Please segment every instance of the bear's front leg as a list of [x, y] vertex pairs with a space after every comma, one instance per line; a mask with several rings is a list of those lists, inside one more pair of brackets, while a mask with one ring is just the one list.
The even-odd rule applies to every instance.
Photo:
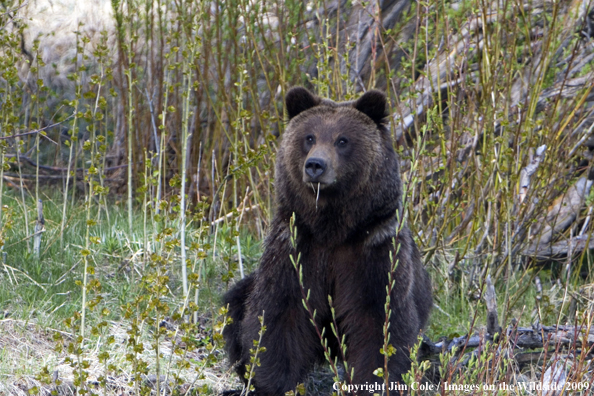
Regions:
[[[337, 300], [336, 307], [340, 336], [344, 335], [347, 349], [346, 358], [349, 370], [354, 369], [354, 377], [343, 379], [355, 385], [371, 386], [375, 384], [375, 389], [384, 389], [384, 378], [376, 376], [373, 372], [379, 368], [383, 370], [385, 375], [389, 375], [389, 386], [398, 383], [402, 385], [402, 377], [410, 368], [411, 363], [409, 353], [416, 339], [417, 329], [409, 325], [418, 322], [414, 312], [404, 313], [399, 310], [392, 310], [389, 329], [390, 336], [388, 344], [395, 348], [395, 353], [388, 358], [388, 373], [385, 373], [385, 356], [380, 352], [384, 345], [385, 310], [376, 308], [380, 305], [369, 305], [365, 302], [359, 306], [349, 306], [345, 312], [341, 310]], [[370, 394], [364, 387], [361, 392], [353, 392], [359, 395]], [[396, 395], [401, 394], [393, 391], [389, 394]]]
[[[375, 385], [374, 389], [384, 389], [384, 379], [373, 374], [376, 369], [380, 368], [385, 371], [385, 356], [380, 352], [384, 345], [384, 329], [386, 322], [386, 286], [388, 282], [388, 270], [377, 264], [381, 262], [381, 258], [374, 257], [374, 260], [363, 261], [362, 263], [351, 263], [351, 273], [342, 272], [337, 281], [333, 304], [335, 308], [340, 337], [345, 336], [347, 350], [346, 359], [350, 370], [354, 369], [353, 378], [344, 378], [354, 385], [367, 386]], [[402, 383], [402, 375], [410, 369], [410, 348], [413, 346], [420, 328], [416, 305], [406, 293], [406, 287], [393, 292], [391, 298], [391, 309], [388, 342], [397, 352], [388, 358], [388, 365], [389, 385], [393, 383]], [[361, 395], [370, 393], [364, 389], [355, 394]], [[390, 394], [395, 395], [400, 394], [391, 390]], [[365, 263], [373, 263], [377, 265], [366, 265]]]
[[[248, 364], [255, 351], [254, 341], [259, 339], [261, 325], [259, 317], [263, 316], [263, 323], [265, 328], [260, 345], [266, 350], [258, 353], [259, 367], [252, 364], [253, 376], [252, 383], [258, 396], [282, 396], [286, 391], [293, 390], [306, 376], [315, 363], [323, 359], [323, 352], [319, 338], [302, 303], [302, 297], [296, 274], [287, 274], [288, 276], [275, 279], [270, 278], [259, 272], [254, 291], [251, 295], [247, 305], [250, 309], [243, 322], [243, 362]], [[246, 370], [249, 376], [250, 370]]]

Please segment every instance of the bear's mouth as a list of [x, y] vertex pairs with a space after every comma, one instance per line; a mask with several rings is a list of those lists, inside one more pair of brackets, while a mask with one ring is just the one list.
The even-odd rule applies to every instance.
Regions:
[[321, 181], [307, 181], [306, 183], [310, 189], [312, 195], [318, 199], [323, 194], [326, 196], [333, 193], [335, 189], [336, 183], [334, 182], [330, 183]]
[[325, 190], [330, 188], [334, 183], [329, 183], [324, 181], [318, 180], [304, 180], [305, 183], [309, 185], [309, 186], [312, 190], [314, 194], [314, 195], [318, 195], [320, 191]]
[[322, 190], [331, 186], [336, 183], [336, 175], [332, 172], [328, 172], [322, 175], [314, 177], [310, 176], [304, 172], [303, 175], [303, 179], [302, 179], [304, 183], [309, 184], [318, 188], [318, 184]]

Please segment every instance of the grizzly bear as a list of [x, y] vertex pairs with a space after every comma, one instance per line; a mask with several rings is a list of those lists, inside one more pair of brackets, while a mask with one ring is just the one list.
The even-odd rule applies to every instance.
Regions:
[[[384, 356], [380, 351], [384, 344], [385, 308], [390, 272], [394, 281], [390, 298], [389, 343], [397, 350], [389, 359], [390, 382], [399, 382], [410, 367], [409, 349], [416, 342], [419, 331], [426, 323], [432, 303], [430, 281], [410, 232], [399, 220], [402, 216], [402, 186], [398, 160], [387, 125], [387, 102], [385, 94], [373, 89], [355, 101], [339, 103], [318, 97], [301, 87], [294, 87], [285, 95], [289, 121], [277, 153], [275, 186], [277, 209], [272, 221], [259, 267], [254, 273], [237, 283], [224, 297], [232, 322], [223, 332], [230, 361], [241, 378], [245, 380], [246, 364], [250, 364], [250, 353], [261, 327], [259, 316], [263, 315], [266, 328], [260, 346], [267, 348], [258, 355], [261, 364], [256, 367], [252, 382], [257, 396], [278, 396], [296, 388], [316, 363], [325, 361], [322, 342], [302, 301], [302, 289], [291, 256], [300, 260], [303, 290], [309, 293], [309, 303], [319, 330], [325, 329], [324, 337], [333, 356], [341, 357], [338, 342], [331, 329], [332, 317], [329, 300], [330, 295], [339, 337], [345, 337], [347, 367], [354, 369], [351, 384], [383, 384], [383, 379], [373, 374], [375, 369], [384, 368]], [[293, 215], [297, 238], [292, 246], [290, 221]]]

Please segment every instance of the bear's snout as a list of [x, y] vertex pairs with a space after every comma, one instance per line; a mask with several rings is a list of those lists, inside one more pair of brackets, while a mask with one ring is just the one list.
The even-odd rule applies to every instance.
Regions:
[[327, 164], [325, 160], [320, 158], [308, 158], [305, 164], [305, 172], [308, 177], [310, 182], [317, 182], [319, 177], [323, 175], [327, 167]]

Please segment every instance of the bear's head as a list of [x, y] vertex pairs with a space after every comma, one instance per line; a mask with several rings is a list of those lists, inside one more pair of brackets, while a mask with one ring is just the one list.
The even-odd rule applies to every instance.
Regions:
[[369, 178], [375, 167], [381, 166], [385, 152], [384, 147], [389, 137], [385, 124], [386, 116], [386, 98], [383, 92], [373, 90], [366, 93], [356, 101], [338, 103], [315, 96], [305, 88], [297, 87], [290, 90], [286, 97], [286, 104], [290, 120], [283, 142], [284, 152], [290, 175], [294, 182], [306, 185], [310, 191], [317, 195], [319, 191], [328, 194], [356, 190], [358, 186]]
[[302, 87], [294, 87], [287, 93], [286, 99], [289, 121], [277, 154], [276, 180], [277, 204], [284, 217], [288, 218], [295, 212], [299, 220], [318, 232], [323, 228], [328, 233], [340, 233], [345, 237], [355, 229], [365, 229], [365, 223], [392, 217], [400, 206], [401, 184], [397, 157], [393, 149], [391, 136], [386, 126], [387, 112], [387, 102], [385, 94], [375, 90], [369, 91], [353, 102], [338, 102], [318, 97]]

